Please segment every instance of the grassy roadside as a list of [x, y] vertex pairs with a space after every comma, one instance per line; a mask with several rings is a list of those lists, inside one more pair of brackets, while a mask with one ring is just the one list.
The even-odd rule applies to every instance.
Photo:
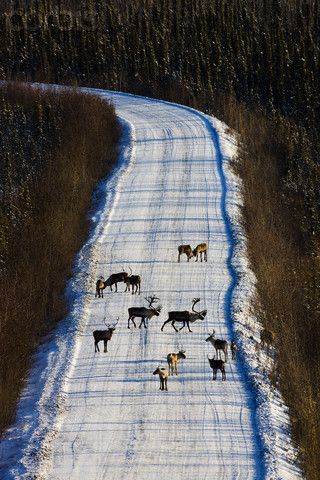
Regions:
[[87, 217], [93, 191], [98, 181], [113, 169], [117, 156], [117, 147], [120, 133], [113, 106], [93, 95], [84, 94], [76, 90], [41, 91], [22, 84], [10, 84], [0, 88], [1, 113], [0, 154], [1, 183], [0, 188], [0, 292], [2, 300], [0, 304], [0, 384], [0, 433], [14, 418], [16, 402], [30, 364], [30, 358], [42, 335], [49, 331], [66, 313], [63, 291], [67, 279], [70, 275], [74, 256], [84, 242], [90, 227]]

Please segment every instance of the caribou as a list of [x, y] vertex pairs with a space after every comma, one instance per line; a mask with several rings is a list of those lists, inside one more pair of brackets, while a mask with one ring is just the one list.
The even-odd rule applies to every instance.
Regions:
[[230, 347], [232, 355], [232, 360], [236, 360], [236, 356], [237, 346], [235, 342], [233, 341], [235, 340], [231, 340], [231, 345]]
[[95, 297], [102, 298], [103, 298], [103, 290], [107, 287], [109, 286], [111, 291], [112, 291], [112, 287], [115, 283], [115, 292], [117, 292], [117, 283], [122, 282], [126, 283], [126, 279], [128, 278], [128, 273], [124, 271], [121, 272], [113, 274], [112, 273], [106, 281], [103, 276], [100, 276], [96, 283], [96, 290]]
[[146, 323], [146, 319], [150, 320], [154, 316], [159, 316], [162, 308], [161, 304], [156, 307], [152, 306], [155, 301], [159, 300], [159, 298], [153, 295], [144, 299], [149, 303], [148, 308], [144, 307], [130, 307], [128, 310], [129, 315], [128, 322], [128, 329], [130, 329], [130, 320], [136, 329], [136, 324], [134, 320], [135, 317], [142, 318], [139, 326], [140, 329], [143, 323], [145, 328], [147, 328]]
[[112, 286], [115, 285], [115, 292], [117, 292], [117, 283], [122, 282], [126, 283], [128, 277], [129, 277], [128, 273], [123, 270], [123, 271], [118, 273], [112, 274], [109, 277], [104, 283], [104, 287], [105, 289], [108, 285], [109, 286], [111, 291], [112, 291]]
[[168, 371], [165, 367], [161, 367], [159, 366], [153, 373], [153, 375], [159, 375], [160, 385], [160, 390], [168, 390], [167, 387], [167, 380], [169, 375]]
[[[193, 299], [192, 312], [188, 311], [173, 311], [169, 312], [169, 318], [163, 324], [161, 328], [161, 332], [166, 324], [171, 322], [172, 326], [176, 332], [183, 329], [187, 325], [189, 332], [193, 332], [191, 331], [189, 323], [193, 323], [197, 320], [203, 320], [207, 314], [207, 309], [200, 312], [194, 311], [194, 307], [200, 300], [200, 298]], [[180, 322], [183, 324], [179, 330], [175, 327], [175, 322]]]
[[212, 368], [213, 372], [213, 380], [216, 380], [217, 374], [217, 370], [220, 370], [222, 374], [222, 380], [226, 380], [225, 366], [225, 362], [224, 361], [220, 359], [216, 360], [214, 356], [211, 360], [209, 357], [207, 357], [211, 368]]
[[103, 276], [100, 276], [96, 283], [96, 289], [95, 298], [103, 298], [103, 291], [105, 287], [105, 281]]
[[215, 336], [215, 330], [213, 330], [213, 332], [206, 340], [206, 342], [210, 342], [212, 344], [216, 351], [216, 354], [217, 356], [219, 351], [219, 356], [221, 360], [221, 351], [225, 352], [224, 353], [225, 358], [225, 362], [229, 361], [228, 360], [228, 342], [225, 340], [216, 339]]
[[204, 261], [208, 262], [207, 261], [207, 253], [208, 247], [206, 243], [202, 243], [198, 245], [197, 246], [193, 251], [193, 256], [196, 257], [196, 262], [198, 261], [198, 257], [200, 254], [200, 259], [202, 263], [202, 254], [204, 254]]
[[174, 374], [178, 375], [177, 368], [177, 364], [180, 359], [186, 359], [185, 350], [181, 350], [177, 353], [169, 353], [167, 356], [167, 360], [169, 371], [169, 376]]
[[189, 263], [190, 258], [194, 257], [193, 256], [193, 252], [192, 249], [190, 245], [180, 245], [178, 248], [178, 262], [180, 262], [180, 257], [182, 254], [186, 254], [187, 256], [187, 260]]
[[93, 331], [94, 342], [95, 348], [95, 352], [100, 352], [99, 345], [97, 344], [101, 341], [105, 342], [104, 343], [104, 353], [107, 353], [107, 345], [108, 341], [110, 341], [116, 326], [119, 320], [119, 318], [117, 319], [115, 324], [111, 325], [107, 325], [105, 321], [106, 320], [104, 317], [104, 322], [107, 327], [107, 330], [97, 330]]
[[267, 351], [269, 351], [269, 347], [272, 346], [275, 340], [275, 334], [273, 331], [265, 329], [263, 329], [260, 334], [260, 339], [262, 348], [263, 347], [267, 346]]
[[[130, 292], [130, 286], [132, 286], [132, 294], [139, 292], [140, 295], [141, 277], [138, 275], [132, 275], [132, 271], [130, 267], [130, 276], [127, 277], [125, 281], [126, 285], [125, 293], [126, 291]], [[135, 292], [134, 290], [135, 288]]]

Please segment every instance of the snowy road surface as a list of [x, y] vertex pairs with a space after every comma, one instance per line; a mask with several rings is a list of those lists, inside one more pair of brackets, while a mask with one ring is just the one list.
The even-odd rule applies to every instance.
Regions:
[[[205, 341], [208, 333], [215, 329], [218, 337], [230, 340], [230, 321], [227, 317], [228, 293], [232, 280], [227, 266], [230, 245], [223, 207], [225, 193], [221, 175], [221, 153], [215, 130], [205, 118], [184, 108], [150, 100], [113, 94], [112, 98], [121, 117], [131, 124], [134, 139], [129, 168], [119, 181], [115, 202], [96, 249], [97, 276], [130, 269], [142, 278], [141, 296], [124, 293], [124, 284], [118, 284], [118, 293], [105, 292], [105, 299], [96, 299], [90, 291], [89, 318], [74, 355], [73, 366], [65, 385], [66, 408], [60, 419], [47, 476], [50, 480], [102, 479], [151, 480], [160, 476], [190, 480], [219, 479], [261, 479], [262, 461], [253, 422], [253, 404], [237, 364], [229, 361], [226, 368], [227, 381], [222, 383], [220, 373], [214, 383], [206, 354], [213, 355], [213, 347]], [[177, 334], [168, 323], [162, 334], [160, 327], [167, 318], [167, 311], [191, 309], [194, 297], [200, 297], [199, 309], [208, 309], [207, 318], [192, 325], [192, 334], [185, 329]], [[128, 307], [147, 305], [143, 297], [155, 293], [163, 306], [160, 317], [151, 319], [148, 329], [127, 329]], [[167, 392], [158, 391], [158, 379], [151, 374], [160, 363], [165, 364], [166, 354], [185, 349], [187, 359], [179, 364], [180, 376], [169, 378]], [[120, 321], [106, 353], [94, 354], [92, 330], [103, 327], [103, 317], [112, 323], [119, 315]], [[203, 241], [209, 244], [208, 263], [186, 262], [186, 256], [177, 262], [178, 244], [190, 244], [194, 247]]]
[[[239, 223], [239, 186], [229, 167], [230, 158], [236, 151], [234, 142], [220, 122], [188, 108], [149, 99], [111, 92], [96, 91], [114, 102], [124, 130], [124, 140], [119, 167], [108, 181], [99, 185], [100, 204], [95, 215], [95, 228], [77, 257], [73, 279], [67, 289], [71, 305], [70, 313], [35, 353], [33, 367], [19, 403], [16, 420], [0, 443], [0, 478], [4, 480], [149, 480], [164, 478], [191, 480], [296, 480], [302, 478], [290, 439], [287, 409], [281, 397], [268, 380], [268, 373], [272, 368], [272, 357], [258, 347], [261, 326], [251, 312], [250, 299], [255, 293], [255, 280], [246, 258], [246, 242]], [[232, 329], [241, 331], [236, 338], [246, 355], [235, 362], [229, 360], [226, 367], [227, 380], [222, 383], [220, 371], [214, 383], [206, 354], [213, 355], [213, 347], [205, 340], [213, 328], [219, 338], [232, 339]], [[105, 299], [94, 299], [95, 280], [101, 275], [107, 276], [124, 269], [142, 277], [141, 295], [124, 294], [124, 284], [118, 284], [118, 294], [105, 289]], [[127, 329], [128, 307], [147, 306], [144, 296], [157, 295], [162, 305], [161, 315], [150, 320], [148, 329]], [[168, 323], [161, 333], [161, 327], [170, 310], [190, 310], [195, 297], [201, 298], [196, 308], [209, 311], [206, 318], [191, 325], [192, 334], [185, 328], [177, 334]], [[165, 365], [167, 353], [186, 350], [186, 359], [179, 363], [180, 376], [169, 377], [168, 392], [159, 391], [159, 380], [151, 374], [159, 364]], [[104, 316], [111, 323], [121, 317], [106, 352], [94, 353], [92, 331], [104, 327]], [[187, 262], [185, 255], [178, 264], [178, 244], [190, 244], [194, 247], [203, 242], [209, 243], [208, 262]], [[232, 219], [234, 241], [228, 219]], [[231, 301], [233, 309], [232, 322], [230, 317]]]

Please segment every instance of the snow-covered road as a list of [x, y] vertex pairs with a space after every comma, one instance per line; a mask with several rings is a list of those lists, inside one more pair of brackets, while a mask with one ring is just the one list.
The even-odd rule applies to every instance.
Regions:
[[[47, 478], [51, 480], [101, 479], [152, 480], [161, 476], [194, 480], [210, 478], [231, 479], [259, 479], [263, 467], [253, 422], [253, 406], [237, 364], [230, 361], [227, 365], [227, 381], [222, 383], [220, 373], [216, 382], [211, 382], [212, 375], [207, 358], [207, 352], [212, 357], [213, 347], [204, 341], [213, 327], [220, 338], [230, 339], [230, 322], [228, 318], [228, 290], [232, 282], [228, 266], [230, 247], [223, 206], [225, 192], [221, 169], [221, 153], [216, 132], [205, 118], [187, 109], [159, 102], [114, 94], [112, 99], [120, 116], [131, 124], [134, 141], [129, 167], [117, 185], [115, 202], [96, 249], [97, 276], [131, 269], [142, 278], [141, 296], [124, 293], [124, 286], [119, 283], [119, 293], [106, 292], [104, 300], [98, 299], [90, 292], [89, 318], [73, 359], [73, 367], [65, 386], [66, 401], [65, 412], [59, 420], [59, 430], [53, 444], [52, 459]], [[199, 309], [207, 308], [207, 318], [192, 325], [192, 334], [185, 329], [177, 334], [168, 323], [162, 334], [160, 328], [170, 310], [191, 309], [193, 297], [200, 297]], [[147, 305], [143, 297], [155, 293], [163, 306], [161, 317], [150, 320], [148, 329], [127, 329], [128, 307]], [[158, 391], [158, 379], [151, 374], [159, 363], [165, 363], [166, 354], [184, 348], [187, 358], [179, 364], [180, 375], [169, 379], [167, 392]], [[112, 323], [120, 315], [120, 320], [109, 346], [109, 353], [94, 354], [92, 330], [103, 327], [104, 316]], [[177, 246], [190, 243], [193, 247], [202, 242], [209, 244], [208, 263], [186, 262], [186, 257], [177, 262]]]
[[[225, 480], [294, 480], [302, 478], [296, 464], [296, 453], [290, 443], [287, 409], [266, 376], [272, 362], [259, 348], [259, 325], [250, 312], [250, 298], [254, 293], [254, 276], [250, 272], [246, 258], [245, 241], [239, 226], [239, 189], [229, 167], [230, 158], [236, 151], [234, 143], [222, 123], [186, 107], [114, 92], [95, 91], [112, 100], [123, 125], [124, 137], [120, 166], [110, 179], [100, 186], [100, 207], [95, 215], [95, 228], [77, 258], [74, 278], [67, 289], [72, 306], [70, 314], [38, 349], [27, 385], [22, 394], [15, 424], [9, 429], [0, 444], [0, 478], [7, 480], [154, 480], [160, 477], [190, 480], [218, 479]], [[206, 357], [213, 354], [213, 347], [205, 340], [214, 328], [218, 337], [231, 340], [234, 328], [241, 331], [237, 338], [246, 354], [235, 362], [229, 360], [226, 367], [227, 380], [223, 383], [220, 372], [215, 383]], [[104, 299], [94, 299], [94, 286], [96, 278], [123, 270], [142, 276], [141, 295], [124, 294], [124, 284], [118, 284], [118, 294], [106, 289]], [[128, 308], [132, 306], [148, 306], [144, 298], [153, 294], [160, 298], [162, 309], [160, 316], [151, 318], [147, 329], [127, 329]], [[162, 333], [161, 328], [170, 310], [190, 310], [195, 297], [201, 298], [196, 308], [208, 311], [206, 318], [191, 325], [192, 334], [185, 328], [177, 334], [168, 323]], [[186, 359], [179, 363], [180, 376], [169, 377], [168, 392], [159, 391], [159, 380], [151, 374], [159, 364], [165, 365], [167, 353], [186, 350]], [[106, 353], [94, 353], [92, 330], [104, 328], [104, 317], [111, 324], [120, 318]], [[178, 244], [190, 244], [194, 247], [203, 242], [209, 243], [208, 262], [187, 261], [184, 255], [178, 264]], [[237, 243], [233, 238], [228, 218], [232, 218]], [[237, 286], [235, 268], [240, 278]], [[231, 321], [231, 302], [234, 310]]]

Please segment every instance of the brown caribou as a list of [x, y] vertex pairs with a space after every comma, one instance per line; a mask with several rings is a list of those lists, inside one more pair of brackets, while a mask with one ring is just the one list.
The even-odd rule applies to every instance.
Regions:
[[130, 267], [130, 276], [127, 277], [125, 281], [126, 285], [125, 293], [126, 291], [130, 292], [130, 285], [132, 288], [132, 294], [137, 293], [137, 291], [140, 296], [141, 278], [139, 275], [132, 275], [132, 271]]
[[213, 371], [213, 380], [216, 380], [217, 374], [217, 370], [220, 370], [222, 374], [222, 380], [226, 380], [225, 365], [225, 363], [222, 359], [216, 360], [214, 356], [211, 360], [208, 356], [208, 358], [209, 364]]
[[190, 258], [194, 257], [193, 256], [193, 252], [192, 249], [190, 245], [180, 245], [178, 248], [178, 262], [180, 262], [180, 257], [182, 254], [186, 254], [187, 256], [187, 260], [189, 263]]
[[232, 355], [232, 360], [236, 360], [236, 356], [237, 346], [235, 342], [233, 341], [235, 340], [231, 340], [231, 345], [230, 347]]
[[264, 347], [266, 346], [267, 348], [267, 352], [269, 351], [269, 347], [273, 345], [275, 340], [275, 334], [273, 331], [265, 329], [263, 329], [260, 333], [261, 346]]
[[197, 320], [203, 320], [207, 314], [207, 309], [200, 312], [195, 311], [194, 308], [195, 304], [199, 302], [200, 298], [193, 299], [192, 312], [188, 311], [173, 311], [169, 312], [169, 318], [163, 324], [161, 328], [161, 332], [166, 324], [171, 322], [173, 328], [174, 328], [177, 333], [178, 331], [175, 326], [175, 322], [180, 322], [183, 324], [179, 330], [183, 329], [187, 325], [189, 332], [192, 332], [189, 323], [193, 323]]
[[136, 324], [134, 320], [135, 317], [141, 318], [141, 321], [139, 327], [140, 329], [143, 323], [145, 328], [147, 328], [146, 323], [146, 319], [150, 319], [154, 316], [159, 316], [162, 308], [161, 304], [156, 307], [152, 306], [155, 301], [159, 300], [159, 298], [155, 296], [150, 296], [144, 299], [149, 303], [148, 308], [144, 307], [130, 307], [128, 310], [129, 315], [128, 322], [128, 327], [130, 330], [130, 321], [134, 322], [133, 323], [134, 327], [136, 327]]
[[185, 350], [181, 350], [177, 353], [169, 353], [167, 356], [167, 361], [169, 369], [169, 376], [174, 374], [178, 375], [177, 368], [177, 364], [180, 359], [186, 359]]
[[219, 356], [221, 359], [221, 351], [225, 352], [224, 353], [226, 363], [228, 360], [228, 343], [226, 340], [216, 339], [215, 336], [215, 330], [213, 330], [213, 332], [206, 340], [206, 342], [210, 342], [216, 350], [216, 354], [217, 356], [219, 352]]
[[160, 390], [168, 390], [167, 387], [167, 380], [169, 375], [168, 371], [165, 367], [161, 367], [159, 366], [153, 373], [153, 375], [159, 375], [160, 385]]
[[105, 342], [104, 343], [104, 353], [107, 353], [107, 345], [108, 341], [110, 341], [116, 326], [119, 320], [119, 317], [114, 325], [108, 325], [105, 323], [105, 319], [104, 317], [104, 322], [107, 327], [107, 330], [97, 330], [93, 331], [94, 342], [95, 348], [95, 352], [100, 352], [99, 345], [97, 344], [101, 341]]
[[196, 262], [198, 261], [198, 257], [200, 254], [200, 259], [202, 263], [202, 254], [204, 254], [204, 261], [208, 262], [207, 261], [207, 253], [208, 247], [206, 243], [202, 243], [198, 245], [197, 246], [193, 251], [193, 256], [196, 257]]

